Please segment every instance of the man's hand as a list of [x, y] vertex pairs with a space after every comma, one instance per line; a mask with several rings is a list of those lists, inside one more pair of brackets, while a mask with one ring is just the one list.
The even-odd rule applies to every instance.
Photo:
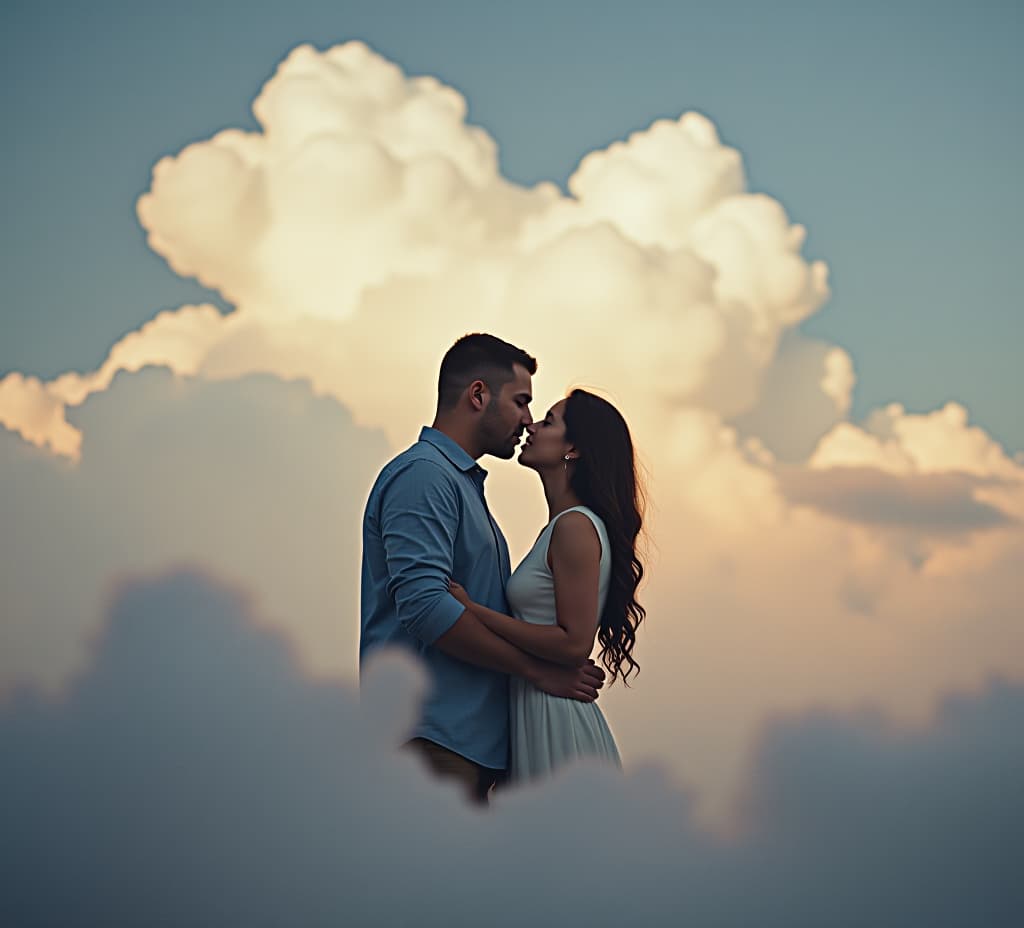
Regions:
[[552, 696], [574, 699], [583, 702], [594, 702], [597, 698], [599, 689], [604, 686], [605, 671], [589, 658], [585, 663], [576, 667], [565, 667], [552, 664], [543, 664], [536, 673], [532, 681], [538, 688]]

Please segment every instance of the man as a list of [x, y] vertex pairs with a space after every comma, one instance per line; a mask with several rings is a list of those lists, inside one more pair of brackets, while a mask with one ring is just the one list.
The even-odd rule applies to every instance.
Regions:
[[507, 614], [505, 586], [511, 572], [507, 545], [485, 502], [484, 487], [486, 472], [475, 460], [485, 454], [512, 459], [524, 429], [532, 422], [529, 407], [536, 362], [528, 353], [489, 334], [472, 334], [459, 339], [444, 356], [439, 374], [437, 411], [432, 426], [421, 430], [418, 442], [385, 465], [369, 495], [363, 522], [360, 664], [376, 648], [392, 644], [412, 650], [424, 662], [432, 684], [408, 746], [419, 753], [436, 774], [460, 780], [472, 801], [486, 802], [489, 789], [501, 777], [508, 762], [508, 673], [520, 676], [553, 695], [593, 702], [605, 676], [591, 661], [576, 669], [553, 665], [526, 654], [489, 631], [449, 593], [448, 578], [459, 580], [474, 601]]

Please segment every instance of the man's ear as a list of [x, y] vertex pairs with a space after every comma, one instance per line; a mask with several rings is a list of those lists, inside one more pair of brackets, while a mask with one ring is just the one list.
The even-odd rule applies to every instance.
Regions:
[[486, 383], [481, 380], [475, 380], [468, 386], [468, 395], [471, 406], [475, 411], [482, 411], [488, 404], [490, 397], [490, 393]]

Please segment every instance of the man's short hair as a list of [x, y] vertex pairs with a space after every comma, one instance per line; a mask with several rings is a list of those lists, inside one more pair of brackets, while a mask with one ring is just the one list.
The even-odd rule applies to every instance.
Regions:
[[453, 408], [464, 390], [475, 380], [482, 380], [493, 393], [514, 377], [513, 364], [520, 364], [532, 375], [537, 371], [537, 361], [523, 350], [492, 335], [476, 333], [465, 335], [454, 343], [442, 360], [438, 382], [438, 408], [443, 410]]

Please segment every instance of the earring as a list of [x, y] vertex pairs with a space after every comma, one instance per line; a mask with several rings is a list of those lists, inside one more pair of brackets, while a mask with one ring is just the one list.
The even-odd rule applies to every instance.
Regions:
[[564, 456], [563, 463], [563, 468], [567, 473], [568, 463], [571, 459], [569, 454]]

